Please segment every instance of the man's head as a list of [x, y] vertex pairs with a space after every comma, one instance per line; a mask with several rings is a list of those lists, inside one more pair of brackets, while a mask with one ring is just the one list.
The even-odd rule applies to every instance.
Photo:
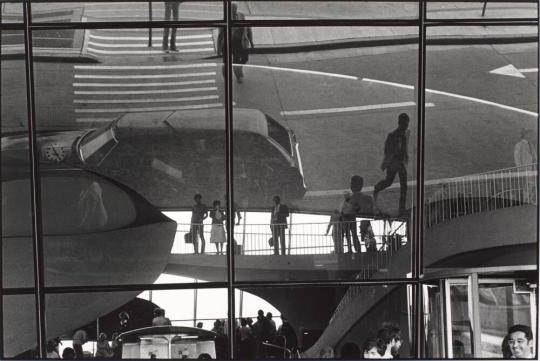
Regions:
[[264, 311], [260, 309], [258, 311], [258, 316], [264, 316]]
[[364, 183], [364, 181], [362, 177], [358, 175], [355, 175], [351, 177], [350, 185], [351, 191], [355, 192], [359, 192], [362, 190]]
[[276, 195], [276, 196], [273, 197], [273, 200], [276, 205], [280, 203], [280, 197]]
[[231, 12], [234, 17], [237, 13], [238, 8], [238, 4], [236, 3], [232, 3], [231, 6]]
[[195, 194], [193, 200], [194, 198], [194, 201], [198, 204], [200, 204], [202, 199], [202, 195], [200, 194]]
[[398, 129], [402, 130], [400, 131], [405, 131], [408, 127], [410, 120], [409, 116], [405, 113], [401, 113], [398, 117]]
[[273, 316], [271, 312], [269, 312], [266, 314], [266, 318], [268, 319], [272, 319]]
[[401, 346], [401, 341], [400, 328], [393, 324], [383, 324], [382, 328], [378, 332], [377, 337], [382, 340], [387, 350], [389, 346], [392, 354], [397, 354], [397, 352]]
[[165, 313], [165, 311], [164, 310], [160, 308], [156, 308], [155, 310], [154, 308], [154, 317], [163, 317]]
[[529, 359], [534, 357], [532, 352], [533, 342], [533, 337], [531, 328], [528, 326], [519, 324], [510, 327], [508, 331], [508, 344], [513, 358], [522, 359]]
[[198, 322], [196, 325], [197, 328], [202, 329], [203, 327], [203, 322]]

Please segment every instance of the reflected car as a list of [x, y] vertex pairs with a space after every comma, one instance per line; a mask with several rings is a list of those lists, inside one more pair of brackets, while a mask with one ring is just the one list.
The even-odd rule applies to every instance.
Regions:
[[[126, 113], [105, 127], [83, 131], [74, 131], [39, 133], [38, 145], [42, 162], [67, 164], [91, 170], [120, 182], [135, 190], [160, 209], [192, 207], [194, 194], [201, 193], [205, 202], [210, 203], [215, 199], [223, 200], [226, 192], [226, 133], [224, 112], [218, 108], [192, 111]], [[243, 206], [253, 208], [266, 208], [272, 204], [272, 197], [277, 194], [284, 200], [289, 201], [301, 199], [306, 191], [298, 142], [292, 130], [285, 124], [255, 109], [235, 109], [233, 115], [233, 143], [232, 141], [235, 200]], [[12, 136], [2, 138], [2, 151], [22, 150], [26, 144], [24, 138]]]
[[153, 358], [162, 359], [195, 359], [200, 358], [225, 359], [228, 357], [227, 352], [227, 340], [225, 336], [209, 331], [197, 328], [188, 327], [166, 326], [155, 326], [130, 331], [120, 334], [118, 338], [118, 342], [121, 348], [122, 359], [149, 359]]

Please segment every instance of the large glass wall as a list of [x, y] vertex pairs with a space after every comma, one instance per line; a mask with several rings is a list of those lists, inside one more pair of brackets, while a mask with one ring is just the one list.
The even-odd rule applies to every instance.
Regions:
[[518, 323], [536, 330], [538, 220], [538, 5], [535, 1], [477, 3], [428, 1], [203, 1], [33, 2], [2, 2], [1, 30], [2, 306], [3, 341], [0, 358], [45, 358], [71, 351], [92, 357], [135, 358], [358, 358], [381, 355], [405, 358], [473, 358], [501, 357], [508, 328]]

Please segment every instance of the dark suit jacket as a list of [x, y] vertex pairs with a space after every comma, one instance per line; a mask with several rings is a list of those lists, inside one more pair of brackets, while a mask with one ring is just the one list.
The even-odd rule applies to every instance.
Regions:
[[279, 204], [279, 210], [276, 216], [275, 217], [274, 212], [275, 206], [271, 208], [271, 224], [287, 224], [287, 218], [289, 215], [289, 210], [287, 206], [283, 204]]

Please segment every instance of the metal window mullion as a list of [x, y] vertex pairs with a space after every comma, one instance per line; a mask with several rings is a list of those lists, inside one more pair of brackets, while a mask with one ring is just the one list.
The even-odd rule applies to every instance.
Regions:
[[233, 107], [232, 68], [231, 35], [231, 28], [232, 14], [230, 1], [224, 1], [226, 27], [222, 28], [223, 34], [223, 57], [224, 65], [225, 99], [226, 121], [225, 125], [226, 137], [226, 178], [227, 200], [227, 236], [228, 240], [227, 249], [227, 261], [228, 283], [227, 287], [228, 295], [228, 334], [229, 358], [234, 360], [235, 340], [235, 281], [234, 238], [232, 234], [234, 218], [233, 210], [234, 206], [233, 181]]
[[35, 102], [33, 58], [32, 45], [31, 18], [31, 3], [25, 2], [23, 5], [23, 16], [25, 28], [24, 33], [27, 101], [30, 172], [31, 198], [32, 228], [34, 272], [35, 295], [36, 325], [37, 347], [38, 357], [42, 358], [46, 358], [46, 340], [45, 311], [44, 276], [43, 237], [41, 211], [41, 189], [39, 167], [39, 159], [37, 146]]
[[423, 227], [424, 213], [424, 152], [425, 122], [425, 108], [426, 46], [427, 41], [426, 36], [426, 27], [425, 25], [427, 4], [422, 0], [418, 0], [419, 12], [419, 23], [418, 27], [419, 31], [417, 89], [417, 142], [416, 207], [412, 207], [415, 211], [413, 215], [414, 219], [413, 225], [415, 229], [413, 234], [415, 234], [414, 241], [414, 260], [412, 272], [416, 290], [415, 295], [415, 335], [413, 353], [416, 358], [420, 358], [421, 342], [421, 332], [423, 323], [422, 314], [422, 291], [420, 285], [419, 279], [423, 269], [422, 255], [423, 257], [422, 244], [424, 231]]
[[473, 358], [482, 358], [481, 333], [480, 317], [479, 296], [479, 291], [478, 274], [474, 273], [469, 276], [468, 281], [468, 293], [469, 318], [472, 323], [473, 340], [472, 338], [473, 348]]

